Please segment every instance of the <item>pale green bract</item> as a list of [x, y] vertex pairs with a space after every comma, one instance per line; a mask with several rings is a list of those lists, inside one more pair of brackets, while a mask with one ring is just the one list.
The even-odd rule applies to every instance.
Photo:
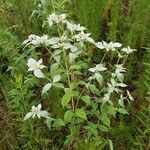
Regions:
[[52, 14], [48, 16], [47, 21], [50, 27], [54, 24], [56, 23], [57, 24], [61, 22], [63, 22], [61, 23], [65, 22], [66, 14], [57, 15], [56, 13], [52, 13]]
[[28, 71], [33, 71], [35, 76], [38, 78], [44, 78], [44, 75], [41, 70], [42, 69], [46, 67], [43, 65], [42, 64], [42, 59], [41, 59], [38, 61], [34, 60], [36, 59], [30, 58], [29, 57], [28, 62], [27, 64], [29, 68]]
[[49, 114], [47, 111], [43, 110], [41, 110], [42, 106], [41, 104], [38, 104], [37, 108], [36, 106], [32, 106], [31, 112], [27, 113], [24, 118], [24, 120], [26, 120], [30, 118], [30, 117], [35, 118], [36, 115], [39, 119], [40, 118], [42, 117], [47, 118]]

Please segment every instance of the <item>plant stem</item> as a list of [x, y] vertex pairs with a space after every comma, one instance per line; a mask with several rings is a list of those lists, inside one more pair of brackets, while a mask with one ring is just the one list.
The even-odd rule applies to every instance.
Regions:
[[102, 59], [100, 63], [102, 63], [107, 53], [108, 52], [105, 52]]

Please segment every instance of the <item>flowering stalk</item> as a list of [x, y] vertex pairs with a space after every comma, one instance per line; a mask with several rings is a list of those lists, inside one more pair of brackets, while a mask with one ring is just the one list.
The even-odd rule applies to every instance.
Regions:
[[[115, 117], [116, 112], [126, 114], [128, 113], [125, 108], [124, 101], [129, 100], [133, 101], [133, 97], [131, 95], [129, 91], [124, 90], [127, 86], [124, 82], [124, 74], [126, 71], [124, 67], [123, 67], [127, 59], [128, 55], [134, 51], [129, 47], [125, 48], [121, 48], [123, 44], [116, 42], [110, 42], [108, 43], [104, 41], [100, 42], [96, 42], [90, 37], [90, 33], [86, 33], [85, 27], [69, 22], [66, 18], [66, 14], [56, 14], [55, 12], [48, 16], [47, 21], [49, 27], [56, 26], [57, 28], [58, 37], [51, 37], [48, 35], [39, 36], [35, 35], [30, 35], [27, 40], [23, 41], [23, 45], [38, 47], [44, 46], [51, 56], [50, 60], [51, 64], [50, 69], [50, 73], [43, 73], [45, 67], [42, 63], [42, 59], [37, 61], [33, 58], [29, 58], [27, 65], [29, 67], [28, 71], [32, 71], [35, 77], [40, 79], [45, 78], [49, 81], [43, 88], [42, 91], [42, 95], [48, 92], [53, 86], [58, 87], [63, 89], [65, 94], [63, 96], [61, 100], [62, 107], [65, 107], [67, 110], [64, 115], [64, 119], [61, 119], [60, 126], [68, 125], [70, 128], [74, 128], [78, 129], [79, 125], [81, 129], [85, 123], [84, 129], [84, 133], [88, 132], [92, 135], [93, 134], [90, 129], [93, 127], [88, 124], [94, 124], [95, 126], [99, 126], [91, 121], [91, 117], [96, 118], [96, 121], [108, 131], [110, 127], [110, 121], [109, 116], [112, 115]], [[87, 55], [88, 56], [86, 49], [87, 43], [95, 46], [97, 50], [106, 50], [99, 64], [92, 65], [84, 61]], [[33, 106], [31, 111], [25, 116], [25, 120], [37, 115], [38, 118], [42, 117], [47, 118], [51, 118], [49, 114], [45, 111], [41, 111], [41, 105], [36, 106], [38, 107]], [[108, 66], [107, 62], [103, 64], [105, 58], [108, 52], [118, 53], [118, 59], [117, 64], [111, 67], [110, 70], [106, 67]], [[107, 108], [106, 110], [100, 109], [96, 107], [100, 103]], [[126, 57], [123, 63], [119, 64], [120, 59], [125, 56]], [[58, 70], [61, 69], [60, 73], [55, 73], [55, 70]], [[111, 110], [110, 112], [105, 111], [108, 109]], [[61, 76], [64, 76], [65, 79], [62, 79]], [[58, 124], [57, 119], [52, 120], [57, 122]], [[75, 135], [73, 134], [71, 129], [71, 135]], [[76, 134], [80, 132], [76, 130]], [[92, 111], [92, 114], [88, 113]], [[123, 96], [126, 94], [128, 96]], [[116, 96], [114, 99], [114, 95]], [[95, 132], [99, 132], [98, 130]]]

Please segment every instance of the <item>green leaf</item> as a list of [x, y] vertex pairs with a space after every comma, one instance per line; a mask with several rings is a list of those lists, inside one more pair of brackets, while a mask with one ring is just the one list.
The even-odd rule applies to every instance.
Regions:
[[79, 117], [83, 119], [87, 120], [87, 117], [85, 111], [82, 109], [76, 109], [75, 113], [77, 117]]
[[59, 88], [60, 88], [64, 89], [64, 85], [61, 83], [54, 83], [53, 85]]
[[101, 120], [103, 124], [109, 127], [110, 125], [110, 120], [108, 116], [106, 115], [108, 114], [104, 114], [104, 116], [103, 114]]
[[61, 101], [63, 107], [67, 106], [67, 105], [70, 101], [73, 96], [73, 92], [69, 89], [67, 89], [66, 92]]
[[106, 126], [102, 125], [99, 125], [99, 130], [104, 132], [108, 132], [109, 130]]
[[117, 77], [120, 82], [123, 82], [124, 78], [124, 74], [123, 73], [119, 73], [118, 72]]
[[65, 123], [67, 123], [71, 122], [73, 115], [73, 111], [71, 110], [67, 110], [69, 111], [66, 111], [64, 115], [64, 119]]
[[123, 114], [129, 114], [126, 110], [122, 108], [119, 108], [117, 109], [118, 111], [119, 112]]
[[49, 83], [45, 85], [42, 90], [42, 95], [48, 91], [52, 86], [52, 83]]
[[53, 127], [56, 127], [65, 126], [65, 124], [63, 120], [59, 118], [58, 120], [57, 118], [53, 124]]
[[72, 69], [78, 70], [81, 69], [81, 66], [77, 65], [73, 65], [69, 68]]
[[53, 78], [53, 82], [55, 83], [59, 81], [61, 79], [61, 75], [55, 75]]
[[58, 63], [55, 63], [51, 65], [50, 71], [51, 77], [54, 77], [56, 75], [61, 74], [63, 70], [60, 68]]
[[98, 136], [98, 132], [96, 127], [92, 126], [85, 126], [85, 129], [89, 131], [88, 132], [92, 134], [97, 137]]
[[81, 99], [82, 100], [87, 104], [91, 105], [89, 104], [91, 104], [90, 97], [88, 96], [82, 96]]
[[91, 91], [92, 92], [98, 94], [96, 95], [100, 95], [100, 93], [98, 89], [97, 89], [95, 85], [90, 84], [89, 87], [89, 88]]
[[51, 118], [47, 118], [46, 123], [49, 129], [51, 129], [51, 127], [53, 119]]
[[112, 140], [109, 140], [109, 142], [110, 150], [114, 150], [113, 147], [113, 145]]
[[107, 108], [107, 113], [113, 115], [115, 118], [116, 112], [113, 106], [111, 105], [110, 104]]
[[123, 107], [124, 107], [124, 103], [123, 99], [119, 99], [118, 102], [119, 105]]
[[55, 63], [51, 65], [50, 72], [52, 74], [54, 74], [57, 69], [59, 68], [59, 64], [57, 63]]

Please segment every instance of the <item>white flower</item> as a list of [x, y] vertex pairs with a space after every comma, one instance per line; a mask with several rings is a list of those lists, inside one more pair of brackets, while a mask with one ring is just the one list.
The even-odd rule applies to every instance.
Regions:
[[41, 36], [31, 35], [30, 35], [27, 40], [24, 41], [23, 44], [28, 44], [26, 43], [31, 44], [32, 44], [36, 46], [42, 45], [46, 45], [47, 46], [51, 44], [55, 44], [58, 40], [58, 38], [53, 38], [49, 39], [48, 35], [44, 35], [40, 37]]
[[32, 106], [31, 112], [27, 113], [24, 118], [24, 120], [26, 120], [30, 118], [30, 117], [35, 118], [36, 115], [39, 119], [40, 118], [42, 117], [47, 118], [49, 114], [48, 112], [44, 110], [44, 111], [41, 110], [41, 106], [42, 107], [40, 103], [36, 108], [36, 106]]
[[104, 46], [102, 42], [98, 42], [94, 44], [96, 45], [95, 46], [99, 48], [100, 49], [104, 49]]
[[53, 54], [53, 58], [58, 62], [60, 62], [61, 57], [60, 53], [63, 51], [60, 50], [55, 50]]
[[25, 45], [33, 40], [34, 40], [38, 37], [36, 35], [32, 34], [28, 36], [28, 40], [27, 38], [22, 44]]
[[34, 60], [36, 59], [30, 58], [29, 57], [28, 62], [27, 64], [29, 68], [28, 71], [33, 71], [35, 76], [38, 78], [44, 78], [44, 75], [41, 70], [42, 69], [46, 67], [43, 65], [42, 64], [42, 59], [41, 59], [38, 61]]
[[47, 45], [51, 44], [51, 41], [48, 37], [48, 35], [44, 35], [40, 37], [38, 35], [36, 39], [31, 41], [31, 44], [38, 46], [39, 45], [44, 45], [49, 46]]
[[127, 52], [125, 53], [129, 54], [133, 52], [137, 50], [133, 49], [132, 50], [129, 46], [126, 48], [124, 48], [120, 51]]
[[110, 94], [108, 93], [104, 95], [103, 99], [105, 102], [109, 101], [110, 97]]
[[104, 71], [108, 68], [104, 67], [104, 65], [102, 64], [98, 64], [93, 68], [88, 69], [89, 71], [94, 73]]
[[87, 42], [87, 41], [91, 43], [95, 43], [95, 42], [90, 36], [89, 38], [90, 34], [91, 33], [85, 33], [82, 31], [78, 34], [73, 36], [72, 38], [75, 39], [80, 42]]
[[117, 83], [112, 77], [111, 79], [111, 83], [108, 83], [108, 91], [109, 93], [113, 93], [114, 91], [118, 92], [121, 91], [117, 88], [119, 87], [126, 87], [127, 85], [123, 83]]
[[63, 24], [65, 22], [66, 14], [57, 15], [56, 13], [52, 13], [52, 14], [48, 16], [47, 21], [50, 27], [55, 23], [57, 24], [62, 22]]
[[50, 45], [53, 45], [51, 47], [55, 49], [61, 48], [68, 49], [70, 48], [71, 44], [66, 41], [68, 40], [66, 36], [62, 35], [64, 36], [58, 37], [60, 38], [56, 38], [52, 41], [56, 41], [54, 42], [56, 43], [52, 42], [54, 43]]
[[52, 45], [56, 44], [60, 42], [60, 38], [56, 37], [57, 38], [52, 38], [48, 40], [48, 42], [51, 46]]
[[100, 49], [106, 49], [106, 51], [111, 51], [109, 50], [115, 51], [117, 47], [118, 48], [119, 48], [123, 45], [122, 44], [117, 42], [113, 43], [114, 42], [107, 43], [105, 41], [99, 42], [95, 43], [95, 45]]
[[55, 49], [61, 48], [65, 49], [69, 49], [70, 47], [70, 43], [64, 43], [66, 42], [62, 43], [60, 42], [58, 43], [51, 46], [51, 47]]
[[82, 26], [81, 27], [79, 23], [78, 25], [71, 23], [67, 22], [67, 30], [68, 28], [71, 32], [78, 31], [84, 31], [86, 28]]
[[123, 64], [120, 64], [116, 65], [116, 67], [115, 73], [112, 74], [113, 78], [114, 77], [116, 76], [119, 81], [122, 82], [123, 82], [124, 76], [124, 74], [123, 73], [127, 71], [125, 69], [127, 68], [123, 68]]
[[93, 68], [88, 69], [90, 72], [95, 73], [91, 76], [93, 77], [89, 77], [89, 80], [96, 79], [99, 83], [100, 85], [102, 83], [103, 79], [102, 75], [98, 72], [106, 71], [104, 70], [108, 69], [104, 67], [103, 64], [98, 64]]
[[76, 61], [74, 60], [78, 57], [79, 53], [77, 52], [73, 53], [69, 53], [69, 61], [71, 62]]

